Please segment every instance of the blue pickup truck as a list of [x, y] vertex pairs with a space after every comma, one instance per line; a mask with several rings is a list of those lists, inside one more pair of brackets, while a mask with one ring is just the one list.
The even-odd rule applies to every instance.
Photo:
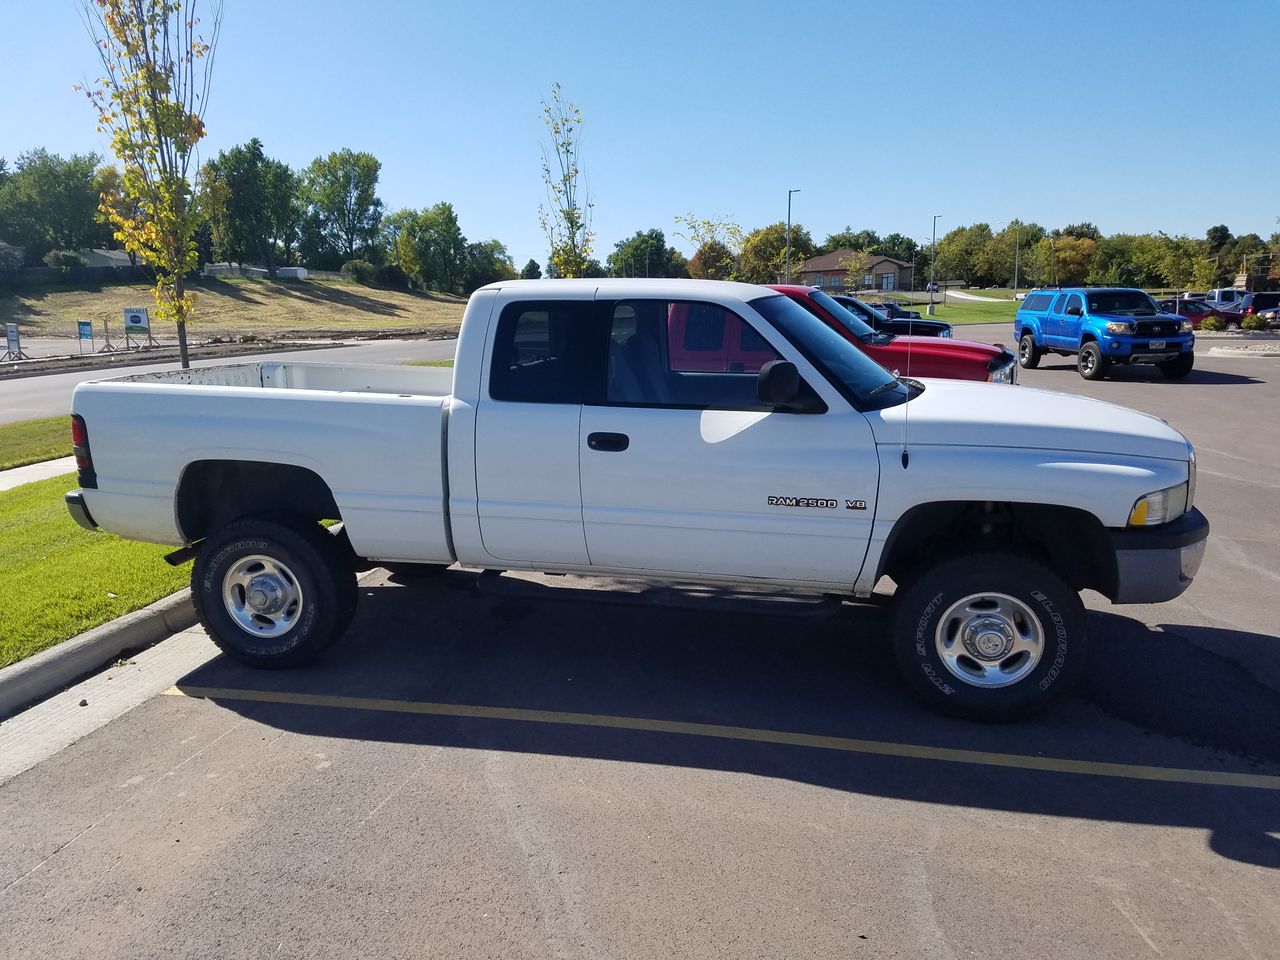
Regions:
[[1063, 288], [1031, 291], [1022, 302], [1014, 320], [1019, 364], [1024, 368], [1036, 368], [1045, 352], [1077, 357], [1077, 370], [1086, 381], [1103, 379], [1113, 363], [1156, 365], [1166, 378], [1185, 378], [1194, 367], [1194, 337], [1191, 320], [1162, 312], [1149, 295], [1135, 288]]

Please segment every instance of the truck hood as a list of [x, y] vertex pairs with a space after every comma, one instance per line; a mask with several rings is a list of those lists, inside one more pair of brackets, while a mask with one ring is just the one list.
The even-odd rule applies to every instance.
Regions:
[[903, 354], [900, 373], [907, 374], [905, 356], [909, 346], [913, 356], [936, 356], [955, 359], [961, 357], [975, 361], [989, 362], [1000, 357], [1007, 352], [1003, 347], [977, 342], [928, 336], [898, 335], [886, 346], [891, 346]]
[[878, 443], [899, 445], [903, 438], [903, 421], [907, 418], [907, 444], [1034, 448], [1179, 460], [1186, 460], [1191, 446], [1183, 435], [1158, 418], [1119, 405], [1075, 395], [1030, 388], [957, 380], [930, 379], [921, 381], [926, 389], [908, 403], [866, 413]]

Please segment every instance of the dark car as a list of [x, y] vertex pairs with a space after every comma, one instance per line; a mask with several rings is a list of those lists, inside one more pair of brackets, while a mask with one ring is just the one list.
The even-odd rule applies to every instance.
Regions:
[[1190, 319], [1195, 330], [1199, 330], [1203, 321], [1208, 318], [1215, 317], [1222, 319], [1225, 324], [1238, 323], [1238, 318], [1230, 318], [1225, 312], [1202, 300], [1179, 298], [1169, 298], [1156, 301], [1162, 312], [1174, 314]]
[[875, 330], [889, 334], [915, 336], [952, 337], [952, 328], [950, 324], [938, 320], [905, 318], [892, 319], [885, 313], [869, 304], [850, 296], [840, 295], [832, 298], [837, 302], [860, 318]]
[[902, 307], [894, 301], [867, 301], [868, 304], [883, 313], [891, 319], [920, 319], [921, 315], [918, 311], [908, 310]]
[[[1280, 292], [1244, 293], [1236, 302], [1220, 308], [1227, 330], [1239, 330], [1244, 318], [1275, 309], [1280, 306]], [[1272, 321], [1268, 321], [1268, 325], [1272, 325]]]

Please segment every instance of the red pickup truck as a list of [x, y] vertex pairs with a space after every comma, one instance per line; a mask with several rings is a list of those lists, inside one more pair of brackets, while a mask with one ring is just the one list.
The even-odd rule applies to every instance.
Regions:
[[781, 292], [807, 309], [841, 334], [886, 369], [915, 377], [974, 380], [1013, 384], [1016, 380], [1016, 357], [1003, 347], [955, 339], [921, 336], [896, 336], [876, 331], [821, 290], [802, 285], [771, 285], [771, 289]]

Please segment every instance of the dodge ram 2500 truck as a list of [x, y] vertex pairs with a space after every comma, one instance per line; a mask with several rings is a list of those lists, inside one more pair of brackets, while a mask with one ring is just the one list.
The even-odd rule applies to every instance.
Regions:
[[[171, 563], [193, 557], [192, 590], [203, 625], [227, 655], [260, 667], [284, 667], [314, 659], [343, 633], [356, 610], [355, 564], [376, 561], [701, 580], [868, 598], [885, 575], [896, 583], [893, 641], [902, 675], [916, 692], [945, 712], [987, 720], [1022, 716], [1062, 693], [1082, 667], [1087, 624], [1079, 590], [1092, 587], [1117, 603], [1164, 602], [1185, 590], [1200, 566], [1209, 525], [1194, 507], [1195, 454], [1185, 437], [1157, 418], [1095, 400], [1005, 385], [897, 378], [790, 297], [753, 285], [681, 280], [508, 281], [477, 290], [466, 307], [453, 370], [292, 362], [249, 362], [83, 383], [73, 394], [73, 439], [80, 484], [66, 499], [78, 523], [177, 547]], [[319, 522], [342, 521], [336, 536]]]

